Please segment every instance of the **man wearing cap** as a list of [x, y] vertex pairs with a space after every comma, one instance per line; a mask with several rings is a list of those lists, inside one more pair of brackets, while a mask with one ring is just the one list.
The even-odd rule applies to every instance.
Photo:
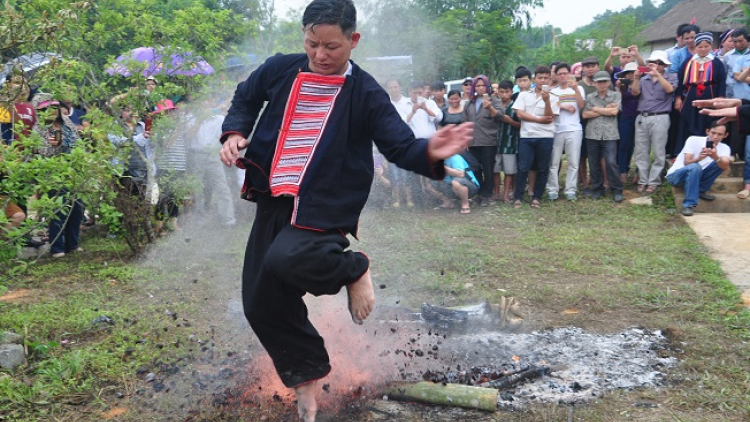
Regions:
[[473, 78], [468, 77], [466, 78], [465, 78], [462, 84], [462, 91], [461, 100], [462, 106], [465, 106], [471, 99], [470, 95], [471, 91], [471, 88], [473, 84]]
[[599, 164], [603, 156], [605, 163], [605, 169], [610, 188], [613, 192], [613, 200], [620, 203], [623, 199], [622, 190], [617, 163], [617, 142], [619, 138], [619, 133], [617, 123], [617, 117], [621, 108], [621, 93], [610, 90], [611, 84], [610, 74], [605, 71], [598, 71], [593, 78], [597, 92], [587, 95], [582, 117], [588, 120], [585, 130], [585, 135], [590, 165], [592, 198], [596, 200], [602, 197], [605, 193], [603, 172]]
[[623, 185], [627, 182], [627, 176], [630, 170], [630, 165], [634, 149], [635, 123], [638, 113], [637, 109], [638, 103], [638, 98], [632, 92], [631, 86], [634, 78], [634, 73], [638, 68], [637, 62], [630, 62], [625, 65], [624, 69], [614, 75], [616, 77], [615, 90], [622, 95], [622, 106], [618, 121], [618, 126], [620, 138], [618, 144], [618, 167], [620, 174], [620, 180]]
[[[599, 59], [595, 56], [589, 56], [581, 61], [582, 71], [582, 77], [578, 84], [584, 89], [584, 98], [591, 94], [596, 92], [596, 85], [593, 80], [593, 76], [600, 71]], [[589, 194], [589, 177], [587, 167], [588, 154], [585, 135], [581, 143], [581, 148], [578, 171], [579, 173], [578, 178], [581, 182], [583, 187], [584, 193]], [[582, 126], [584, 133], [587, 122], [584, 118], [582, 121]]]
[[[673, 73], [666, 73], [666, 68], [672, 63], [668, 60], [666, 52], [659, 50], [654, 50], [647, 61], [649, 70], [646, 74], [636, 70], [631, 88], [632, 94], [638, 97], [638, 104], [635, 131], [635, 147], [634, 151], [635, 161], [638, 173], [638, 183], [637, 192], [642, 193], [648, 189], [652, 193], [661, 182], [661, 174], [664, 168], [666, 156], [666, 147], [670, 124], [670, 117], [677, 81], [677, 75]], [[653, 153], [653, 161], [650, 161], [650, 153]]]

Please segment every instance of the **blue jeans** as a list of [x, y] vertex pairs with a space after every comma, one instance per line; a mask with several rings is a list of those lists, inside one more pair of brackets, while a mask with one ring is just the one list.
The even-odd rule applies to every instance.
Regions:
[[50, 253], [54, 254], [62, 252], [70, 252], [76, 250], [79, 245], [80, 228], [84, 215], [84, 207], [80, 200], [71, 201], [68, 197], [67, 192], [60, 191], [60, 192], [50, 194], [51, 197], [60, 195], [66, 197], [63, 205], [63, 209], [57, 212], [54, 218], [49, 221], [49, 238], [51, 242]]
[[700, 163], [693, 163], [674, 171], [673, 173], [667, 175], [667, 181], [673, 186], [677, 187], [684, 186], [685, 193], [685, 197], [682, 203], [683, 207], [693, 207], [697, 205], [700, 193], [708, 191], [711, 188], [716, 178], [724, 171], [714, 162], [704, 169], [702, 169]]
[[636, 116], [620, 116], [618, 126], [620, 138], [618, 145], [617, 158], [618, 166], [620, 174], [627, 174], [630, 170], [630, 165], [634, 151], [635, 139], [635, 126]]
[[535, 182], [533, 199], [541, 199], [544, 193], [548, 178], [554, 138], [520, 138], [519, 142], [518, 165], [518, 171], [515, 182], [515, 189], [514, 200], [522, 200], [527, 181], [528, 173], [535, 161], [537, 164], [537, 177]]

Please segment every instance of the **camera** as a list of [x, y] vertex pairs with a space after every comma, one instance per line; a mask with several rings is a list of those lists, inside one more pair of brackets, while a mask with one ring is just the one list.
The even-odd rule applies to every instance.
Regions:
[[623, 86], [629, 86], [632, 82], [632, 80], [630, 79], [624, 78], [620, 78], [618, 79]]

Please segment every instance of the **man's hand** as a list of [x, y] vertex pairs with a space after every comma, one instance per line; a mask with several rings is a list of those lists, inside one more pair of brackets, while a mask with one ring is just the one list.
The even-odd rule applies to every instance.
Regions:
[[692, 103], [694, 107], [699, 108], [717, 108], [715, 109], [733, 108], [738, 107], [742, 105], [741, 99], [723, 98], [714, 98], [716, 99], [698, 100], [694, 100]]
[[550, 92], [543, 89], [541, 91], [541, 97], [544, 102], [548, 103], [550, 100]]
[[[737, 116], [737, 109], [734, 107], [730, 108], [724, 108], [714, 109], [704, 108], [699, 111], [700, 114], [708, 115], [712, 117], [720, 117], [719, 122], [720, 124], [724, 124], [728, 122], [736, 120]], [[695, 100], [694, 103], [698, 101], [714, 101], [712, 100]]]
[[239, 151], [244, 150], [249, 144], [248, 140], [240, 135], [234, 134], [229, 136], [224, 143], [220, 152], [220, 159], [227, 167], [231, 167], [240, 156]]
[[473, 139], [473, 127], [474, 123], [468, 122], [457, 125], [448, 125], [438, 130], [428, 143], [428, 156], [433, 161], [444, 160], [466, 149]]
[[619, 53], [620, 47], [612, 47], [610, 53], [610, 57], [614, 58], [615, 57], [619, 57]]

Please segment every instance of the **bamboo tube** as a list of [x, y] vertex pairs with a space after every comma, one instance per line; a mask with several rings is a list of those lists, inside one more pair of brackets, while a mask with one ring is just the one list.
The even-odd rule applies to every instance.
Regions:
[[423, 381], [423, 382], [399, 384], [393, 386], [387, 389], [386, 393], [390, 398], [403, 401], [410, 400], [418, 401], [426, 403], [460, 407], [483, 410], [493, 412], [497, 410], [498, 393], [496, 389], [485, 388], [469, 386], [458, 384], [446, 384], [429, 382]]

